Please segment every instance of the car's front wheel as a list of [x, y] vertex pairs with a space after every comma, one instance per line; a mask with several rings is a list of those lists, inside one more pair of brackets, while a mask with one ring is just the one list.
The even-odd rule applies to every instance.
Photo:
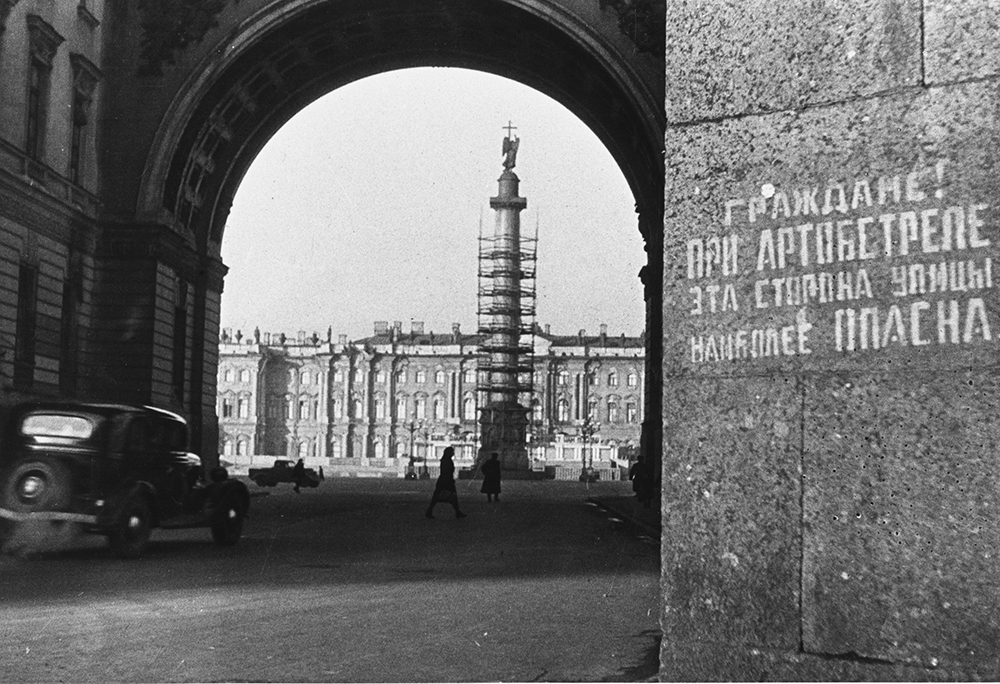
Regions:
[[140, 495], [135, 495], [126, 502], [119, 515], [109, 536], [112, 551], [121, 558], [137, 558], [142, 555], [148, 543], [152, 527], [152, 511], [146, 498]]
[[241, 536], [246, 514], [245, 508], [236, 496], [228, 496], [221, 506], [216, 510], [214, 520], [211, 526], [211, 534], [216, 543], [223, 546], [233, 546], [238, 542]]
[[58, 462], [48, 461], [26, 461], [14, 467], [5, 481], [2, 492], [2, 505], [7, 509], [23, 513], [65, 510], [69, 506], [71, 498], [71, 475], [66, 465]]

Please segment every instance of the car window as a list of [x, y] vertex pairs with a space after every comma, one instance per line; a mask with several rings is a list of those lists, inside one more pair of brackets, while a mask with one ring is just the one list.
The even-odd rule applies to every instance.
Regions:
[[52, 413], [36, 413], [25, 416], [21, 428], [22, 435], [40, 438], [54, 438], [87, 439], [93, 434], [96, 425], [92, 418], [83, 416]]
[[150, 448], [160, 451], [187, 451], [187, 431], [185, 425], [175, 420], [154, 418], [151, 422]]

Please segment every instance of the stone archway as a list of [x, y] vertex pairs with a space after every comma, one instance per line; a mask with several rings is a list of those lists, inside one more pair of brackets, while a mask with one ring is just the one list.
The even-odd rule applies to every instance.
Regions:
[[135, 188], [135, 216], [141, 223], [169, 224], [191, 247], [187, 275], [191, 281], [190, 360], [186, 368], [189, 393], [183, 407], [191, 417], [196, 443], [209, 453], [217, 442], [214, 423], [215, 359], [223, 267], [220, 257], [222, 234], [233, 197], [245, 171], [272, 134], [304, 106], [341, 85], [376, 73], [413, 66], [450, 66], [481, 70], [517, 80], [560, 101], [593, 130], [615, 158], [632, 190], [649, 260], [642, 277], [646, 285], [649, 387], [643, 440], [649, 453], [660, 452], [660, 380], [663, 183], [663, 52], [661, 43], [662, 5], [655, 3], [498, 1], [471, 3], [458, 0], [413, 1], [383, 0], [378, 2], [302, 0], [273, 8], [264, 3], [240, 4], [217, 14], [219, 28], [206, 32], [191, 54], [149, 40], [145, 46], [143, 69], [155, 73], [162, 62], [183, 64], [185, 74], [154, 131]]

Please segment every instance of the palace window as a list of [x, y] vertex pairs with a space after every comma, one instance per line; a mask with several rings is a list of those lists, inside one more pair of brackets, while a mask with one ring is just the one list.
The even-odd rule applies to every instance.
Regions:
[[246, 383], [250, 382], [251, 376], [251, 372], [247, 369], [243, 369], [240, 373], [240, 381]]
[[331, 441], [331, 458], [343, 458], [343, 446], [340, 438], [335, 436]]
[[288, 420], [292, 418], [293, 410], [293, 399], [290, 397], [286, 397], [283, 406], [283, 419]]
[[619, 410], [618, 403], [613, 400], [609, 400], [607, 406], [607, 418], [609, 423], [617, 423], [619, 420]]
[[445, 384], [445, 372], [442, 370], [436, 370], [434, 377], [435, 384]]
[[634, 388], [638, 386], [638, 376], [635, 372], [630, 372], [627, 377], [627, 387]]
[[435, 397], [433, 404], [434, 414], [435, 420], [445, 420], [445, 400], [441, 397]]
[[230, 439], [225, 439], [223, 446], [223, 454], [230, 457], [233, 453], [233, 443]]
[[338, 399], [334, 399], [332, 402], [332, 406], [334, 417], [337, 419], [342, 419], [344, 414], [344, 402]]
[[228, 397], [224, 397], [222, 400], [222, 408], [221, 412], [222, 414], [222, 418], [229, 418], [233, 417], [233, 402], [232, 398]]
[[473, 396], [469, 395], [464, 398], [463, 403], [463, 419], [468, 420], [474, 420], [476, 416], [476, 404]]
[[569, 422], [569, 402], [564, 398], [560, 398], [557, 403], [557, 420], [561, 422]]
[[396, 418], [399, 420], [405, 420], [407, 413], [407, 397], [404, 395], [400, 395], [396, 397]]
[[468, 368], [464, 370], [463, 377], [463, 382], [472, 384], [476, 383], [476, 372], [474, 368]]
[[227, 368], [224, 373], [224, 382], [232, 382], [234, 377], [233, 371], [231, 368]]
[[630, 403], [626, 404], [626, 422], [633, 424], [637, 422], [637, 405], [631, 401]]
[[387, 377], [386, 373], [382, 368], [378, 368], [375, 373], [375, 382], [382, 384], [386, 383]]
[[248, 452], [248, 444], [246, 440], [241, 440], [237, 442], [237, 447], [236, 452], [238, 456], [246, 456]]
[[416, 383], [426, 383], [426, 371], [421, 369], [416, 371], [415, 378]]
[[588, 403], [588, 411], [587, 418], [594, 422], [597, 418], [598, 402], [595, 400], [590, 400]]
[[309, 401], [305, 399], [300, 399], [298, 403], [298, 418], [301, 420], [309, 420]]
[[426, 418], [426, 399], [422, 397], [418, 397], [415, 401], [415, 419], [421, 420]]
[[249, 398], [245, 397], [240, 397], [237, 401], [237, 406], [238, 416], [245, 419], [249, 417]]
[[568, 385], [569, 381], [570, 373], [566, 370], [559, 370], [557, 377], [557, 386], [564, 386]]
[[307, 370], [301, 371], [300, 381], [301, 385], [309, 385], [311, 380], [310, 372]]
[[614, 387], [618, 386], [618, 376], [616, 372], [612, 371], [608, 376], [608, 387]]
[[377, 397], [375, 403], [376, 419], [384, 420], [386, 416], [386, 400], [382, 397]]

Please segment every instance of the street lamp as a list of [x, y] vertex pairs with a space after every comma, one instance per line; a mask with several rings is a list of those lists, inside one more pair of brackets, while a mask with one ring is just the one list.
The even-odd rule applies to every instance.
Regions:
[[596, 421], [592, 421], [589, 414], [581, 427], [581, 434], [583, 439], [582, 470], [580, 481], [590, 482], [594, 480], [593, 473], [593, 460], [592, 447], [591, 445], [590, 462], [589, 468], [587, 461], [587, 443], [600, 429], [600, 423]]

